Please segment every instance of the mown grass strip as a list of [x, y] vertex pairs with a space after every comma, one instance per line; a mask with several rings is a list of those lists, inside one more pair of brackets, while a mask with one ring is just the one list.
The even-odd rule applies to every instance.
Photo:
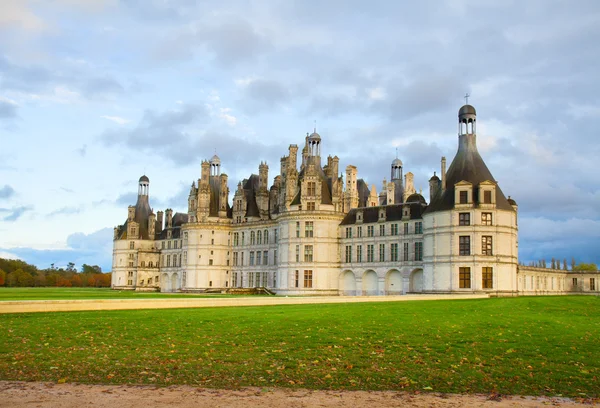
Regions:
[[13, 380], [124, 384], [187, 384], [207, 387], [278, 386], [329, 389], [432, 391], [454, 393], [486, 393], [598, 397], [600, 366], [600, 298], [582, 297], [537, 297], [500, 299], [256, 307], [0, 315], [0, 380]]

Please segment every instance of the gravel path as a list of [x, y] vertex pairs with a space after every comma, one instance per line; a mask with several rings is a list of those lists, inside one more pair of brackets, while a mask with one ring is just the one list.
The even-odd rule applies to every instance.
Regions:
[[327, 391], [295, 390], [272, 388], [245, 388], [238, 390], [227, 390], [196, 388], [187, 386], [178, 386], [163, 388], [144, 386], [116, 386], [40, 383], [8, 382], [0, 382], [0, 408], [73, 408], [77, 407], [112, 408], [164, 408], [168, 407], [181, 408], [226, 408], [246, 408], [255, 406], [269, 408], [332, 407], [435, 407], [439, 408], [462, 407], [491, 407], [495, 408], [555, 406], [562, 407], [588, 407], [599, 401], [575, 401], [559, 398], [509, 397], [476, 395], [412, 394], [390, 391], [378, 392], [356, 391]]

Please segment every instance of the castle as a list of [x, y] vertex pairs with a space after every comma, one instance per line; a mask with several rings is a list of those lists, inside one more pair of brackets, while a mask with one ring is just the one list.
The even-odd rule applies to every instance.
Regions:
[[114, 229], [112, 284], [113, 289], [176, 291], [231, 291], [235, 288], [264, 288], [281, 295], [399, 295], [409, 293], [488, 293], [498, 296], [510, 296], [518, 294], [563, 293], [575, 290], [597, 291], [596, 274], [575, 274], [559, 271], [518, 266], [518, 206], [514, 200], [505, 196], [478, 152], [476, 142], [476, 111], [472, 105], [463, 105], [458, 112], [458, 150], [447, 171], [445, 157], [441, 158], [440, 178], [435, 174], [429, 179], [429, 202], [415, 190], [412, 173], [403, 174], [403, 162], [396, 158], [391, 164], [389, 181], [385, 180], [380, 193], [360, 179], [356, 166], [347, 165], [343, 177], [339, 172], [339, 158], [328, 156], [323, 164], [321, 156], [322, 138], [316, 131], [306, 137], [298, 166], [298, 146], [293, 144], [280, 162], [280, 172], [269, 187], [269, 166], [261, 162], [256, 173], [238, 183], [230, 206], [228, 176], [221, 172], [221, 161], [216, 155], [201, 164], [201, 177], [191, 185], [187, 213], [174, 213], [171, 209], [154, 213], [149, 202], [149, 179], [144, 175], [139, 180], [137, 204], [129, 207], [127, 221]]

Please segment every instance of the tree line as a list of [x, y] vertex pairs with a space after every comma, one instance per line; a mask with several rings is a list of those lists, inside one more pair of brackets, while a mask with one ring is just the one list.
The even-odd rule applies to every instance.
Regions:
[[101, 266], [82, 264], [80, 271], [77, 270], [74, 263], [70, 262], [66, 268], [56, 268], [53, 263], [47, 269], [40, 269], [21, 260], [4, 259], [0, 257], [0, 286], [9, 287], [110, 287], [111, 281], [111, 273], [102, 273]]
[[[594, 263], [582, 263], [576, 264], [575, 258], [571, 258], [570, 267], [568, 267], [566, 258], [563, 259], [561, 264], [561, 260], [557, 258], [551, 258], [551, 262], [548, 262], [544, 259], [537, 261], [528, 262], [527, 266], [535, 267], [540, 268], [553, 269], [577, 272], [584, 271], [598, 271], [598, 266]], [[526, 266], [522, 262], [521, 265]]]

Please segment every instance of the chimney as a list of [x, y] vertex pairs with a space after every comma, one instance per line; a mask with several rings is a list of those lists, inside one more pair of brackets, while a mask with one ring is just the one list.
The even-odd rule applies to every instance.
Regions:
[[441, 159], [441, 186], [442, 192], [445, 191], [446, 187], [446, 159], [447, 158], [443, 157]]

